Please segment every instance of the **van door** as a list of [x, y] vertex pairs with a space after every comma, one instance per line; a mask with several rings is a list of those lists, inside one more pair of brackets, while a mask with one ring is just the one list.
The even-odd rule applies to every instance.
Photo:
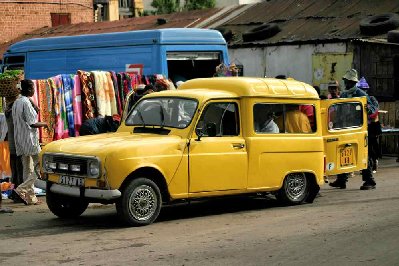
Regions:
[[367, 136], [367, 123], [366, 100], [365, 96], [360, 98], [346, 98], [321, 100], [322, 131], [324, 141], [326, 170], [326, 175], [334, 175], [342, 173], [347, 173], [361, 170], [367, 168], [368, 145]]
[[[241, 190], [246, 188], [247, 184], [247, 152], [245, 142], [240, 129], [239, 101], [215, 101], [208, 104], [202, 113], [196, 127], [197, 136], [193, 136], [190, 141], [189, 152], [189, 193]], [[198, 137], [199, 133], [200, 139]]]

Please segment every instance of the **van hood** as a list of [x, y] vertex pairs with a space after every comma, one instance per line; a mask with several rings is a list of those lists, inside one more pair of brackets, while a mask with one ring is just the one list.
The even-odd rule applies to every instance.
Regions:
[[149, 149], [153, 147], [167, 146], [179, 144], [181, 143], [181, 137], [174, 135], [162, 135], [162, 136], [154, 134], [134, 134], [127, 132], [117, 132], [115, 133], [107, 133], [95, 135], [75, 137], [54, 141], [48, 144], [43, 148], [43, 152], [82, 155], [87, 155], [103, 157], [102, 155], [112, 152], [116, 152], [126, 150], [134, 150], [141, 147], [145, 147], [145, 149]]

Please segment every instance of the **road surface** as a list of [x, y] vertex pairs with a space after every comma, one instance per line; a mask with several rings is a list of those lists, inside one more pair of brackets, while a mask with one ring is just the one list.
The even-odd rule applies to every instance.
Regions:
[[11, 214], [0, 214], [0, 265], [213, 265], [399, 265], [399, 165], [394, 158], [381, 159], [381, 167], [376, 175], [377, 189], [370, 191], [360, 191], [361, 178], [358, 174], [350, 179], [346, 190], [334, 189], [326, 185], [322, 188], [320, 197], [312, 204], [288, 207], [280, 206], [273, 197], [264, 197], [221, 199], [163, 208], [160, 216], [154, 224], [145, 227], [129, 228], [119, 222], [113, 205], [92, 205], [80, 218], [72, 220], [60, 220], [50, 213], [45, 204], [37, 206], [26, 206], [5, 201], [5, 205], [13, 208], [15, 212]]

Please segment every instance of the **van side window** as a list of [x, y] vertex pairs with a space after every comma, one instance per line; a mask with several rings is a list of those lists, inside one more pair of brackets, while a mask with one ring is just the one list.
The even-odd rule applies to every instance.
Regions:
[[278, 109], [283, 106], [282, 105], [270, 104], [265, 104], [261, 103], [259, 104], [255, 104], [253, 108], [254, 120], [254, 129], [256, 133], [280, 133], [279, 128], [275, 122], [276, 115], [277, 111], [278, 113], [282, 112], [282, 108]]
[[361, 127], [363, 124], [363, 108], [361, 103], [357, 102], [347, 102], [343, 103], [337, 103], [330, 106], [328, 112], [328, 129], [338, 130], [343, 129]]
[[223, 102], [219, 103], [211, 103], [207, 106], [202, 115], [197, 125], [196, 130], [200, 130], [203, 134], [204, 137], [211, 136], [235, 136], [239, 135], [240, 131], [238, 108], [237, 104], [233, 102]]
[[314, 111], [315, 110], [314, 105], [306, 104], [276, 104], [260, 103], [254, 105], [253, 111], [254, 113], [254, 131], [261, 134], [266, 133], [311, 133], [316, 131]]

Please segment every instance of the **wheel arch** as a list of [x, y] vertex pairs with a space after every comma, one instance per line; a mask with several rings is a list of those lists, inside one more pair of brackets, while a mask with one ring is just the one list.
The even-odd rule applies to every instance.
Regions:
[[147, 178], [153, 181], [159, 188], [160, 189], [163, 201], [167, 201], [166, 202], [170, 201], [170, 195], [166, 181], [164, 176], [158, 169], [151, 167], [142, 167], [137, 169], [133, 172], [127, 176], [127, 177], [122, 183], [119, 189], [122, 191], [126, 188], [131, 181], [138, 178], [143, 177]]

